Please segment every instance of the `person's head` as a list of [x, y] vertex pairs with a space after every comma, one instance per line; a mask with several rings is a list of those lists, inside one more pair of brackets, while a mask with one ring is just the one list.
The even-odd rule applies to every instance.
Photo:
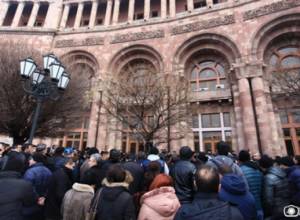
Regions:
[[122, 168], [119, 164], [115, 164], [115, 165], [110, 166], [106, 175], [106, 178], [109, 183], [118, 183], [125, 182], [126, 177], [126, 173], [125, 169]]
[[179, 154], [180, 155], [180, 159], [183, 160], [191, 160], [193, 155], [193, 151], [189, 148], [191, 147], [186, 146], [182, 146], [184, 147], [181, 147]]
[[12, 146], [12, 150], [18, 152], [22, 152], [22, 145], [18, 144], [16, 144]]
[[149, 155], [152, 155], [150, 154], [154, 155], [158, 155], [159, 153], [159, 151], [157, 147], [152, 146], [149, 150]]
[[108, 160], [109, 158], [109, 152], [107, 151], [101, 151], [101, 159], [104, 160]]
[[296, 155], [293, 159], [295, 164], [298, 165], [300, 165], [300, 155]]
[[114, 163], [116, 163], [120, 162], [121, 157], [121, 153], [120, 151], [116, 149], [112, 149], [111, 151], [110, 149], [109, 160], [110, 160]]
[[45, 163], [45, 158], [43, 154], [35, 152], [30, 158], [29, 161], [29, 165], [31, 166], [37, 163]]
[[64, 150], [64, 154], [63, 152], [64, 157], [71, 158], [75, 157], [74, 156], [74, 154], [75, 152], [73, 147], [66, 147]]
[[145, 152], [141, 151], [139, 151], [137, 155], [137, 160], [142, 160], [146, 159], [146, 155]]
[[8, 146], [8, 145], [2, 142], [0, 142], [0, 158], [4, 153], [5, 151]]
[[94, 154], [92, 154], [89, 159], [88, 163], [90, 167], [96, 166], [100, 163], [101, 159], [101, 158], [100, 154], [96, 153]]
[[36, 145], [30, 144], [26, 144], [28, 143], [22, 145], [22, 152], [29, 153], [29, 154], [33, 154], [36, 150]]
[[64, 147], [60, 146], [56, 148], [54, 154], [54, 156], [62, 156], [64, 152]]
[[38, 144], [36, 147], [36, 152], [41, 153], [45, 155], [47, 151], [47, 147], [46, 144]]
[[239, 158], [238, 158], [241, 163], [244, 163], [250, 161], [250, 153], [249, 152], [245, 150], [241, 150], [239, 154]]
[[93, 154], [95, 154], [99, 153], [99, 150], [95, 147], [90, 147], [86, 149], [86, 153], [87, 157], [89, 157]]
[[283, 157], [282, 156], [278, 162], [280, 167], [284, 169], [294, 166], [295, 164], [292, 158], [287, 156]]
[[13, 171], [22, 173], [24, 171], [25, 167], [25, 157], [23, 157], [17, 153], [16, 154], [12, 154], [9, 156], [8, 157], [4, 167], [3, 168], [4, 171]]
[[66, 158], [64, 164], [65, 167], [71, 170], [73, 170], [75, 166], [75, 164], [72, 158]]
[[198, 160], [202, 162], [202, 163], [206, 163], [208, 160], [208, 158], [205, 152], [199, 152], [198, 155]]
[[266, 155], [263, 155], [259, 161], [258, 161], [260, 166], [264, 171], [268, 169], [273, 166], [274, 162], [273, 159]]
[[221, 142], [218, 142], [216, 148], [217, 146], [217, 151], [219, 155], [223, 155], [227, 156], [230, 151], [230, 145], [227, 143], [223, 141], [219, 141]]
[[150, 185], [149, 190], [151, 190], [166, 186], [173, 186], [173, 181], [172, 177], [169, 176], [165, 174], [158, 174], [154, 179]]
[[197, 191], [199, 192], [208, 193], [218, 193], [220, 181], [220, 179], [218, 171], [213, 167], [207, 165], [203, 165], [199, 167], [199, 168], [196, 172], [195, 178], [196, 180]]

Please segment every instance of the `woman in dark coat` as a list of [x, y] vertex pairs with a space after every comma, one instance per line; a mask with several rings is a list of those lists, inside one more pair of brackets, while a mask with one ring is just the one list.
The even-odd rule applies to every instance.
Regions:
[[[103, 187], [100, 192], [100, 197], [99, 202], [97, 208], [97, 213], [96, 220], [135, 220], [136, 218], [135, 209], [133, 199], [128, 190], [129, 184], [133, 181], [131, 174], [123, 169], [120, 165], [112, 165], [109, 169], [105, 178], [102, 183]], [[99, 192], [95, 195], [99, 197]]]

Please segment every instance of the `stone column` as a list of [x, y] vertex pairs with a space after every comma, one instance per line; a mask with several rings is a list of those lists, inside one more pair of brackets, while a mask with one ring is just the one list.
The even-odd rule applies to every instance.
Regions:
[[206, 4], [208, 8], [211, 8], [213, 5], [213, 0], [206, 0]]
[[119, 17], [120, 5], [120, 0], [115, 0], [114, 3], [114, 4], [113, 19], [113, 21], [112, 19], [113, 24], [117, 24], [118, 22]]
[[39, 2], [35, 2], [33, 6], [29, 20], [27, 26], [29, 27], [33, 27], [37, 17], [38, 12], [40, 5], [40, 3]]
[[169, 5], [170, 17], [172, 17], [172, 18], [176, 16], [176, 0], [170, 0]]
[[161, 0], [161, 18], [164, 19], [166, 18], [167, 12], [167, 0]]
[[25, 2], [19, 2], [18, 5], [15, 15], [12, 22], [12, 27], [17, 27], [19, 24], [23, 11], [25, 4]]
[[68, 4], [67, 3], [64, 7], [64, 9], [61, 21], [60, 28], [65, 28], [66, 26], [66, 25], [68, 18], [70, 9], [70, 5]]
[[45, 21], [44, 27], [49, 28], [56, 29], [59, 27], [62, 16], [63, 10], [63, 4], [61, 0], [59, 1], [49, 2], [49, 6], [48, 11], [46, 16]]
[[129, 0], [128, 15], [128, 23], [131, 23], [132, 22], [134, 18], [134, 14], [135, 0]]
[[95, 26], [95, 22], [97, 14], [98, 5], [98, 1], [93, 1], [92, 4], [91, 15], [90, 13], [89, 28], [91, 29]]
[[110, 24], [112, 9], [112, 0], [107, 0], [107, 4], [105, 18], [104, 25], [107, 26]]
[[99, 94], [96, 93], [94, 97], [93, 96], [93, 100], [91, 108], [89, 122], [88, 135], [87, 146], [92, 147], [96, 147], [97, 143], [95, 143], [96, 141], [96, 134], [97, 130], [98, 118], [100, 114], [99, 103], [100, 98]]
[[150, 0], [144, 0], [144, 20], [149, 20], [150, 16], [150, 8], [151, 6], [150, 7], [150, 3], [151, 5]]
[[244, 143], [245, 141], [245, 149], [249, 149], [252, 153], [259, 153], [258, 143], [256, 130], [254, 114], [253, 109], [253, 105], [251, 95], [249, 82], [247, 78], [243, 78], [238, 80], [239, 94], [239, 100], [241, 109], [241, 113], [243, 125], [244, 139], [245, 137]]
[[241, 106], [239, 98], [239, 90], [237, 85], [233, 85], [232, 88], [234, 104], [234, 118], [235, 116], [234, 125], [232, 122], [232, 127], [235, 127], [236, 132], [237, 146], [237, 147], [239, 151], [243, 149], [245, 149], [245, 139], [243, 129], [243, 123], [242, 119]]
[[187, 0], [187, 8], [189, 12], [192, 12], [194, 9], [194, 1], [192, 0]]
[[82, 17], [82, 16], [84, 5], [83, 1], [82, 3], [81, 1], [78, 5], [78, 7], [75, 20], [74, 27], [75, 28], [79, 28], [80, 26], [81, 21]]
[[4, 20], [6, 16], [9, 6], [9, 2], [1, 2], [0, 5], [1, 10], [0, 11], [0, 26], [3, 25]]
[[259, 129], [260, 139], [262, 146], [263, 153], [271, 156], [282, 155], [286, 155], [285, 149], [282, 149], [282, 144], [280, 141], [276, 118], [271, 100], [268, 100], [269, 89], [264, 85], [264, 81], [262, 77], [253, 77], [251, 81], [255, 103], [256, 115], [258, 123]]

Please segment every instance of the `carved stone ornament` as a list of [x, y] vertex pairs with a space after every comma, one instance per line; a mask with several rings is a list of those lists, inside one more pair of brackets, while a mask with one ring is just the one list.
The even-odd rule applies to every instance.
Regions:
[[285, 0], [281, 1], [270, 4], [251, 10], [249, 10], [243, 13], [243, 19], [244, 21], [248, 20], [265, 15], [279, 11], [285, 10], [300, 5], [300, 0]]
[[227, 15], [227, 16], [210, 19], [196, 22], [182, 25], [175, 27], [171, 29], [171, 33], [172, 35], [176, 35], [185, 33], [190, 32], [202, 30], [212, 28], [219, 26], [227, 25], [235, 23], [235, 19], [234, 15]]
[[123, 34], [119, 34], [112, 37], [111, 44], [127, 42], [132, 41], [142, 40], [149, 39], [159, 38], [163, 38], [165, 35], [163, 30], [157, 30], [155, 31], [150, 31], [133, 33]]
[[104, 38], [100, 37], [91, 37], [89, 38], [80, 39], [76, 40], [72, 39], [64, 40], [60, 40], [56, 41], [55, 46], [57, 48], [71, 47], [84, 46], [102, 45], [104, 44]]

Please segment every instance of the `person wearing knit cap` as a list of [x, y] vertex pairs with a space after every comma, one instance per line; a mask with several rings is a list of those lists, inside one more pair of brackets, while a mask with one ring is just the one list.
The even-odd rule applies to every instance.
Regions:
[[224, 201], [226, 201], [237, 206], [244, 218], [244, 220], [253, 220], [257, 219], [257, 212], [255, 204], [255, 200], [252, 194], [247, 190], [246, 185], [242, 177], [238, 175], [234, 174], [227, 174], [222, 177], [221, 184], [221, 189], [219, 193], [219, 198]]

